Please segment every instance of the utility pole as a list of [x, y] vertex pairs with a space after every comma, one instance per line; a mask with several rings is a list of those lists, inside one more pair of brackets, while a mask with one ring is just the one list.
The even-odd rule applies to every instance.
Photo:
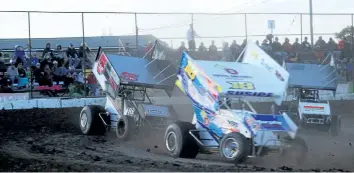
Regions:
[[312, 0], [309, 0], [309, 6], [310, 10], [309, 8], [310, 12], [310, 30], [311, 42], [312, 47], [314, 43], [313, 30], [313, 11]]

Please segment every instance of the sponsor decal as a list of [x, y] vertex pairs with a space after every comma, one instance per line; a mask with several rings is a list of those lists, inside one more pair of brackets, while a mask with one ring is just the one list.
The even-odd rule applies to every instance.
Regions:
[[284, 81], [284, 79], [282, 75], [280, 74], [281, 73], [276, 70], [276, 76], [280, 81]]
[[273, 93], [257, 92], [251, 92], [235, 91], [227, 91], [227, 95], [242, 96], [249, 96], [264, 97], [272, 97], [273, 95]]
[[270, 72], [272, 72], [273, 68], [273, 66], [272, 68], [269, 64], [265, 63], [265, 60], [263, 59], [261, 59], [261, 65], [262, 65]]
[[97, 70], [98, 74], [102, 74], [106, 65], [107, 65], [108, 60], [104, 53], [103, 52], [100, 56], [99, 60], [98, 61]]
[[230, 120], [227, 120], [230, 125], [234, 127], [238, 127], [238, 123], [235, 122]]
[[223, 70], [227, 73], [221, 74], [213, 74], [213, 76], [218, 77], [233, 78], [243, 78], [248, 79], [252, 77], [248, 76], [239, 76], [238, 73], [239, 75], [238, 71], [237, 71], [234, 69], [228, 68], [224, 66], [217, 64], [213, 66], [216, 68], [218, 68]]
[[200, 112], [202, 119], [203, 117], [204, 123], [207, 127], [208, 126], [210, 122], [209, 118], [207, 116], [205, 111], [203, 110]]
[[262, 129], [271, 129], [278, 130], [282, 130], [284, 129], [281, 122], [277, 121], [257, 121], [260, 125]]
[[118, 85], [115, 81], [112, 76], [109, 78], [109, 82], [112, 88], [117, 91], [118, 89]]
[[322, 106], [304, 106], [305, 111], [306, 110], [313, 111], [315, 110], [322, 111], [324, 110], [324, 107]]
[[167, 117], [168, 115], [168, 109], [167, 107], [163, 107], [150, 105], [142, 105], [144, 106], [145, 114], [148, 116], [154, 116]]
[[246, 90], [254, 90], [256, 89], [253, 83], [252, 82], [236, 81], [230, 81], [226, 83], [232, 84], [230, 85], [232, 86], [228, 89]]
[[258, 60], [258, 56], [259, 58], [257, 51], [253, 50], [251, 51], [250, 52], [251, 56], [256, 60]]
[[138, 79], [138, 75], [126, 72], [122, 72], [120, 76], [122, 79], [129, 81], [137, 81]]
[[196, 75], [192, 67], [189, 62], [188, 63], [184, 69], [185, 72], [189, 78], [193, 81], [196, 77]]

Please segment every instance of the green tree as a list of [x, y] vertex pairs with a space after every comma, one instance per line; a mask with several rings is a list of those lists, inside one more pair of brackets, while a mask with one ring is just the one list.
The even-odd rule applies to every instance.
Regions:
[[335, 37], [339, 39], [343, 39], [345, 38], [351, 43], [353, 39], [353, 35], [352, 37], [354, 29], [352, 26], [347, 26], [346, 28], [342, 29], [339, 33], [335, 33]]

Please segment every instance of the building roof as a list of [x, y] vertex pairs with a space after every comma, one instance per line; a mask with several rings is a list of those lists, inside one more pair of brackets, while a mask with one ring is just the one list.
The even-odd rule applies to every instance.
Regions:
[[[88, 47], [92, 48], [96, 48], [100, 46], [105, 47], [118, 47], [118, 40], [120, 39], [123, 44], [128, 43], [135, 48], [136, 42], [136, 38], [135, 34], [130, 36], [103, 36], [85, 37], [85, 41]], [[32, 48], [36, 49], [45, 47], [46, 43], [51, 43], [53, 49], [58, 45], [62, 45], [63, 48], [67, 47], [71, 42], [75, 47], [79, 47], [83, 41], [83, 37], [63, 37], [61, 38], [32, 38], [31, 40]], [[14, 39], [0, 39], [0, 49], [14, 49], [16, 45], [20, 45], [25, 47], [28, 43], [29, 39], [27, 38], [18, 38]], [[139, 46], [144, 46], [150, 41], [154, 42], [157, 38], [151, 35], [139, 35], [138, 38]]]

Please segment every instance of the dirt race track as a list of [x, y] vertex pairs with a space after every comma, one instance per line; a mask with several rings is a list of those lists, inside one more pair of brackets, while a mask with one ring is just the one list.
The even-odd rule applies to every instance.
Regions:
[[[199, 155], [197, 159], [175, 159], [165, 155], [162, 139], [164, 133], [152, 132], [156, 134], [148, 138], [126, 142], [120, 142], [115, 139], [114, 133], [103, 136], [82, 136], [79, 130], [78, 116], [81, 109], [44, 109], [0, 112], [0, 171], [160, 171], [273, 171], [302, 171], [306, 170], [319, 171], [354, 171], [354, 149], [352, 146], [352, 140], [354, 143], [354, 118], [353, 114], [354, 110], [354, 101], [339, 101], [335, 102], [331, 102], [333, 113], [342, 115], [343, 121], [343, 125], [342, 134], [337, 137], [331, 137], [328, 133], [310, 132], [301, 135], [305, 138], [310, 150], [308, 159], [302, 166], [294, 166], [279, 161], [276, 156], [268, 156], [263, 158], [249, 159], [245, 165], [235, 165], [222, 162], [217, 154], [211, 155]], [[255, 106], [259, 109], [269, 110], [267, 105], [261, 105]]]

